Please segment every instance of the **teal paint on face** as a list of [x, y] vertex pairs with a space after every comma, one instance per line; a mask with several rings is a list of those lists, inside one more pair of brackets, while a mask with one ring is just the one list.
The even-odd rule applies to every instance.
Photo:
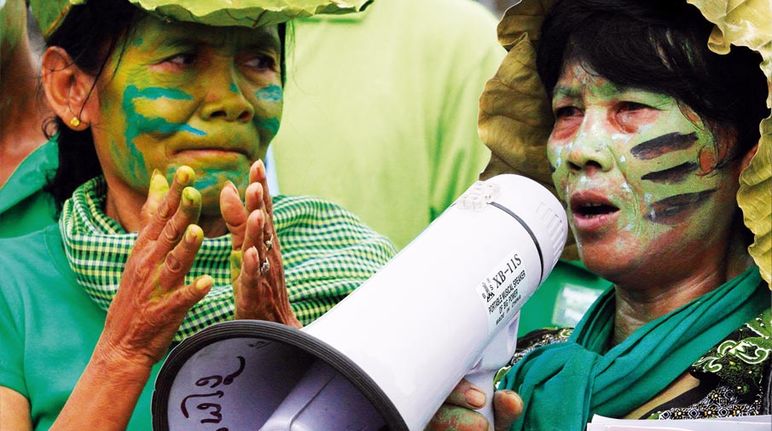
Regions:
[[234, 93], [238, 93], [240, 91], [235, 83], [231, 83], [229, 89], [230, 91]]
[[141, 46], [143, 43], [144, 42], [142, 38], [140, 37], [136, 37], [132, 42], [133, 46]]
[[281, 101], [283, 98], [283, 92], [282, 87], [278, 85], [273, 84], [262, 88], [255, 93], [255, 95], [258, 99], [275, 102]]
[[125, 140], [130, 157], [126, 162], [130, 171], [135, 175], [147, 176], [147, 171], [144, 157], [134, 141], [140, 134], [147, 133], [172, 134], [179, 132], [187, 132], [202, 137], [206, 133], [186, 124], [172, 123], [161, 117], [152, 118], [144, 116], [136, 111], [135, 100], [142, 99], [155, 100], [161, 98], [176, 100], [192, 100], [192, 96], [180, 90], [155, 87], [140, 89], [133, 85], [128, 85], [124, 93], [122, 103], [123, 110], [126, 114], [126, 123]]
[[274, 117], [270, 118], [256, 119], [255, 123], [259, 129], [263, 129], [269, 132], [272, 136], [277, 134], [280, 124], [280, 119]]
[[208, 172], [198, 178], [194, 183], [195, 189], [202, 190], [218, 185], [219, 181], [217, 175], [214, 173], [210, 173]]

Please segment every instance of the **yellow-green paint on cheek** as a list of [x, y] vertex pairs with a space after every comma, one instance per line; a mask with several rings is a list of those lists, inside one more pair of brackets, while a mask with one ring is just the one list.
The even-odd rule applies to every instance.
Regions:
[[197, 136], [204, 136], [204, 132], [185, 124], [171, 122], [161, 117], [149, 117], [137, 112], [136, 101], [140, 99], [156, 100], [162, 98], [173, 100], [187, 101], [193, 98], [182, 90], [157, 87], [152, 87], [140, 89], [134, 85], [128, 85], [123, 93], [122, 106], [126, 118], [125, 138], [127, 157], [124, 157], [126, 172], [133, 175], [137, 184], [146, 184], [148, 179], [148, 171], [143, 153], [138, 148], [136, 141], [137, 137], [143, 134], [162, 135], [169, 135], [181, 132], [185, 132]]

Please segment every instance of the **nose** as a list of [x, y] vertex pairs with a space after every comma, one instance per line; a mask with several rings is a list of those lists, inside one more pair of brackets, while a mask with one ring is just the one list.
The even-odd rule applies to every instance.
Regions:
[[226, 121], [246, 123], [252, 120], [254, 116], [254, 108], [251, 103], [247, 100], [236, 82], [236, 77], [234, 71], [229, 67], [223, 67], [213, 71], [206, 83], [208, 89], [206, 98], [202, 108], [202, 116], [207, 120], [221, 119]]
[[605, 115], [587, 111], [580, 126], [569, 145], [567, 157], [567, 162], [570, 169], [574, 171], [589, 170], [598, 169], [596, 170], [607, 171], [611, 169], [613, 165], [613, 154], [610, 148], [612, 141], [612, 132], [606, 127], [604, 127]]

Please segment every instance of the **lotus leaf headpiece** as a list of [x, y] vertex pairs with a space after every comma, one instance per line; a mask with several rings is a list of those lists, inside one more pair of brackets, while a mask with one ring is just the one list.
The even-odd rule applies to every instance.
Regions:
[[[238, 26], [254, 28], [269, 25], [273, 25], [288, 21], [294, 18], [311, 16], [317, 14], [340, 14], [363, 10], [371, 0], [126, 0], [142, 9], [165, 19], [198, 23], [214, 26]], [[46, 39], [57, 29], [73, 5], [85, 4], [87, 0], [31, 0], [31, 9]]]

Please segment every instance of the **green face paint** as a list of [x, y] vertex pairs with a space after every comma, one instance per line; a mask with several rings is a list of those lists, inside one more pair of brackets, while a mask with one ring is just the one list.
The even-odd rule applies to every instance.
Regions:
[[117, 181], [144, 195], [154, 169], [165, 172], [169, 179], [178, 166], [188, 165], [196, 171], [197, 179], [194, 185], [202, 193], [202, 215], [219, 214], [218, 201], [220, 188], [230, 179], [241, 189], [246, 188], [250, 163], [264, 156], [267, 146], [278, 130], [282, 106], [279, 65], [280, 45], [276, 28], [251, 29], [211, 27], [187, 23], [166, 23], [148, 15], [140, 21], [121, 58], [116, 50], [105, 70], [116, 70], [111, 76], [104, 76], [99, 83], [99, 117], [92, 124], [92, 133], [108, 183]]
[[258, 90], [255, 94], [256, 98], [272, 102], [280, 102], [283, 98], [283, 92], [281, 87], [277, 85], [270, 85]]
[[735, 209], [734, 201], [736, 172], [729, 169], [714, 169], [714, 163], [706, 163], [720, 158], [714, 137], [697, 115], [671, 97], [647, 91], [618, 87], [604, 78], [577, 65], [568, 65], [554, 90], [553, 107], [556, 121], [548, 143], [548, 155], [558, 193], [568, 204], [569, 219], [578, 241], [582, 258], [591, 269], [612, 280], [652, 268], [666, 269], [673, 265], [686, 265], [690, 260], [710, 253], [729, 228]]

